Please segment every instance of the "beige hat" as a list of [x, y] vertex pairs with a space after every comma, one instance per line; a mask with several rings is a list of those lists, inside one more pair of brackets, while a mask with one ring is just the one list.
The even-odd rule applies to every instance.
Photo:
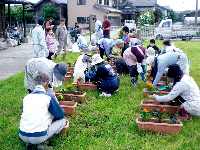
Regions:
[[83, 48], [82, 51], [82, 55], [86, 55], [84, 54], [90, 55], [90, 53], [89, 48]]
[[147, 57], [146, 61], [147, 67], [147, 71], [150, 70], [152, 65], [154, 61], [154, 56], [150, 56], [148, 57]]
[[150, 48], [146, 49], [145, 54], [146, 52], [146, 56], [155, 56], [155, 51], [152, 47], [148, 47]]
[[92, 57], [92, 61], [91, 65], [95, 65], [104, 61], [105, 60], [101, 58], [100, 55], [101, 54], [94, 54]]

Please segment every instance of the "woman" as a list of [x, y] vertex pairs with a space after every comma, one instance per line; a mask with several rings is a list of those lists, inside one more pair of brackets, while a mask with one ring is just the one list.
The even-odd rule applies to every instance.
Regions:
[[99, 90], [103, 93], [99, 95], [102, 96], [110, 97], [112, 93], [116, 92], [119, 87], [120, 84], [120, 80], [117, 74], [114, 70], [111, 65], [106, 62], [103, 61], [105, 60], [101, 58], [99, 54], [94, 54], [92, 57], [92, 64], [90, 65], [97, 65], [98, 67], [95, 75], [93, 76], [87, 75], [85, 76], [91, 80], [96, 82], [99, 89]]
[[173, 79], [174, 81], [174, 86], [170, 93], [167, 95], [160, 96], [156, 95], [151, 95], [147, 96], [151, 99], [155, 99], [157, 101], [162, 102], [166, 102], [170, 101], [174, 99], [175, 101], [178, 105], [181, 113], [182, 113], [182, 117], [180, 117], [177, 119], [184, 120], [189, 120], [193, 118], [190, 115], [200, 116], [200, 94], [199, 89], [196, 83], [193, 78], [187, 75], [184, 75], [182, 71], [179, 66], [180, 65], [174, 64], [169, 66], [168, 72], [167, 76]]

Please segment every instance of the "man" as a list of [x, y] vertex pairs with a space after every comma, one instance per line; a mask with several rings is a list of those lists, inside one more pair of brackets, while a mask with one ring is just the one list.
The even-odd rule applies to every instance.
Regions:
[[35, 57], [37, 58], [41, 57], [42, 58], [46, 58], [49, 54], [46, 44], [45, 39], [45, 33], [43, 29], [44, 23], [44, 19], [43, 17], [39, 17], [38, 19], [38, 23], [34, 29], [33, 28], [32, 35], [32, 41], [34, 49]]
[[111, 24], [108, 20], [107, 16], [105, 14], [103, 17], [104, 21], [102, 26], [103, 30], [103, 38], [108, 38], [109, 40], [110, 36], [110, 26]]
[[52, 24], [52, 23], [54, 19], [51, 17], [50, 17], [48, 22], [46, 24], [46, 34], [48, 34], [47, 31], [47, 29], [51, 29], [55, 26], [53, 25]]
[[18, 45], [21, 45], [20, 39], [21, 41], [21, 34], [20, 36], [18, 29], [17, 31], [17, 27], [15, 27], [14, 30], [14, 36], [13, 34], [14, 40], [15, 38], [18, 43]]
[[67, 29], [65, 25], [65, 23], [66, 19], [64, 18], [61, 19], [61, 24], [57, 27], [56, 34], [55, 39], [56, 37], [56, 41], [58, 41], [58, 49], [54, 56], [54, 60], [56, 60], [56, 58], [60, 53], [62, 48], [64, 49], [63, 60], [66, 60], [67, 48]]
[[119, 76], [123, 76], [122, 72], [126, 72], [128, 75], [129, 71], [128, 67], [127, 65], [123, 58], [123, 54], [125, 50], [129, 47], [129, 44], [123, 43], [125, 42], [120, 39], [118, 39], [115, 41], [115, 45], [122, 50], [121, 54], [118, 56], [110, 55], [111, 58], [115, 58], [116, 59], [115, 61], [115, 65], [117, 69], [118, 74]]
[[73, 28], [77, 30], [76, 33], [75, 38], [75, 42], [77, 42], [78, 36], [78, 34], [81, 34], [81, 30], [82, 30], [81, 26], [78, 25], [78, 22], [75, 22], [75, 28]]
[[98, 20], [95, 18], [93, 18], [93, 20], [95, 24], [95, 29], [96, 39], [97, 43], [99, 39], [100, 40], [102, 36], [102, 23]]
[[65, 81], [65, 74], [67, 73], [68, 69], [66, 64], [62, 62], [57, 64], [52, 61], [45, 58], [33, 58], [27, 61], [29, 62], [26, 63], [25, 74], [24, 85], [28, 90], [30, 94], [34, 89], [35, 78], [41, 73], [44, 73], [48, 75], [50, 79], [50, 82], [48, 90], [49, 93], [54, 93], [53, 89], [53, 85], [55, 87], [61, 86], [63, 84], [61, 83]]
[[[49, 82], [50, 81], [48, 75], [47, 75], [43, 73], [39, 75], [38, 75], [36, 79], [35, 80], [35, 87], [33, 92], [24, 97], [23, 102], [22, 114], [21, 117], [19, 131], [19, 136], [25, 143], [26, 141], [26, 148], [29, 149], [31, 148], [31, 144], [38, 144], [37, 149], [41, 150], [48, 149], [48, 147], [45, 141], [50, 138], [53, 134], [57, 134], [63, 129], [66, 124], [65, 116], [64, 115], [64, 111], [60, 106], [55, 98], [55, 96], [51, 94], [46, 92], [48, 88]], [[51, 123], [52, 116], [53, 116], [55, 121]]]
[[7, 37], [12, 46], [15, 47], [16, 44], [13, 36], [11, 32], [11, 29], [9, 27], [7, 30]]

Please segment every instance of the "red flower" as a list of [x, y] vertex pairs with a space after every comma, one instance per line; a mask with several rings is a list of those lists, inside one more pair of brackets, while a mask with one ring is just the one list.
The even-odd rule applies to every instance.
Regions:
[[77, 82], [77, 86], [80, 87], [80, 84], [78, 80]]
[[112, 60], [111, 58], [111, 62], [112, 64]]
[[161, 112], [163, 115], [164, 108], [163, 106], [160, 110], [160, 114]]
[[73, 100], [72, 94], [71, 96], [70, 94], [70, 99]]
[[160, 93], [163, 93], [161, 92], [163, 91], [159, 90]]

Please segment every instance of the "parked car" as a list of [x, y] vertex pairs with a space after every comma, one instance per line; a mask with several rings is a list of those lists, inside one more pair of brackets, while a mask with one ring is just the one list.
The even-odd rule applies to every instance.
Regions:
[[129, 27], [130, 30], [135, 31], [136, 31], [136, 27], [135, 20], [125, 20], [125, 26]]

